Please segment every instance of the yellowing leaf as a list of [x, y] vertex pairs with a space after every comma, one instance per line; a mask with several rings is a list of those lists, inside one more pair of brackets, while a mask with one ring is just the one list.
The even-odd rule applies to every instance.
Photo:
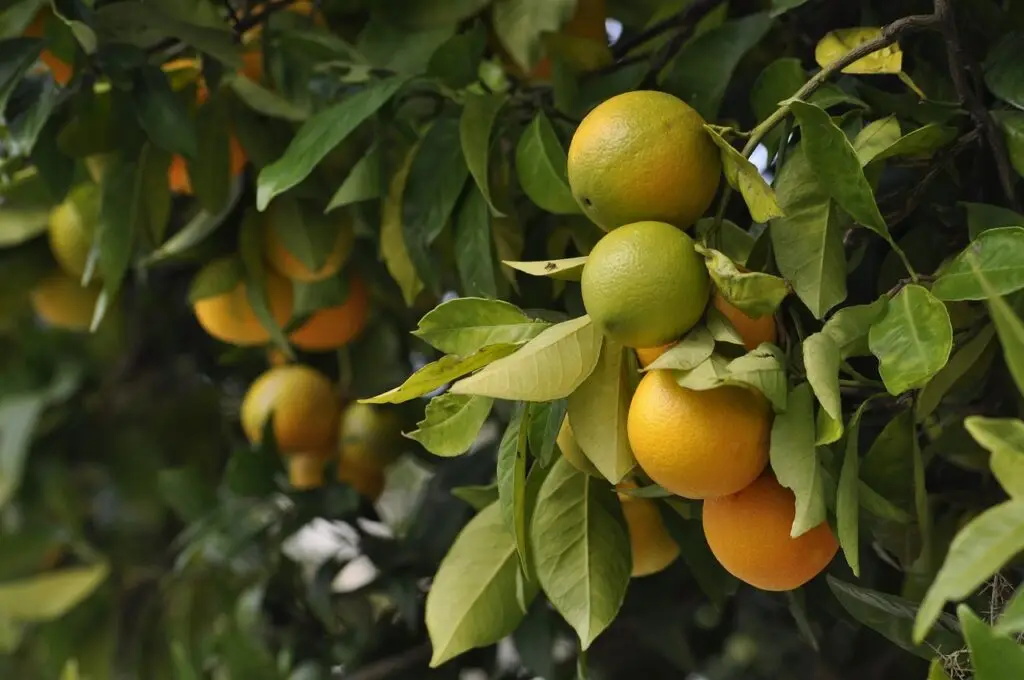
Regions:
[[773, 314], [789, 292], [789, 288], [785, 280], [776, 276], [760, 272], [742, 272], [727, 256], [716, 250], [698, 246], [698, 250], [703, 254], [707, 267], [716, 287], [728, 302], [750, 316], [756, 318]]
[[486, 347], [466, 357], [451, 355], [446, 356], [421, 368], [412, 375], [401, 385], [374, 397], [360, 400], [360, 403], [401, 403], [429, 393], [453, 380], [485, 366], [516, 351], [519, 346], [515, 344], [498, 344]]
[[380, 255], [392, 277], [400, 287], [406, 304], [411, 306], [424, 287], [416, 271], [405, 242], [402, 213], [404, 188], [414, 156], [415, 148], [409, 154], [399, 171], [392, 177], [389, 188], [381, 209]]
[[535, 261], [511, 261], [503, 260], [503, 264], [533, 276], [545, 276], [560, 280], [577, 281], [581, 280], [583, 267], [586, 262], [587, 256], [555, 260]]
[[764, 223], [773, 218], [782, 217], [784, 214], [778, 203], [774, 192], [761, 175], [755, 166], [730, 144], [711, 126], [705, 124], [704, 128], [720, 150], [724, 173], [729, 184], [742, 194], [752, 218], [756, 222]]
[[[881, 29], [874, 27], [860, 27], [837, 29], [828, 33], [815, 47], [815, 61], [823, 68], [838, 60], [862, 44], [881, 37]], [[857, 74], [896, 74], [902, 70], [902, 52], [898, 44], [894, 43], [862, 58], [842, 69], [842, 73]]]
[[450, 394], [446, 393], [433, 398], [427, 405], [424, 419], [417, 423], [417, 429], [404, 435], [419, 442], [429, 451], [435, 455], [448, 457], [460, 455], [470, 449], [491, 410], [493, 400], [486, 397]]
[[590, 375], [598, 361], [603, 336], [587, 315], [547, 328], [512, 355], [500, 359], [478, 373], [455, 383], [450, 390], [457, 394], [472, 394], [511, 400], [548, 401], [568, 396]]

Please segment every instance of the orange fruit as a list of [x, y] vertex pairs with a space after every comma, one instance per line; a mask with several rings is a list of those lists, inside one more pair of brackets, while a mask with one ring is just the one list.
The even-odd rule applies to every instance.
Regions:
[[294, 364], [270, 368], [252, 383], [243, 400], [241, 411], [241, 421], [245, 434], [251, 443], [260, 443], [267, 419], [272, 417], [275, 441], [280, 452], [284, 454], [329, 450], [333, 449], [338, 419], [339, 407], [331, 382], [322, 374], [307, 366]]
[[570, 143], [567, 168], [570, 189], [586, 215], [597, 224], [607, 230], [643, 220], [664, 221], [681, 228], [689, 227], [708, 209], [717, 190], [721, 173], [719, 150], [704, 129], [702, 116], [684, 102], [667, 93], [652, 91], [632, 91], [610, 98], [593, 109], [581, 122]]
[[679, 556], [680, 547], [666, 530], [663, 519], [655, 502], [650, 499], [635, 497], [619, 493], [619, 498], [627, 525], [631, 545], [632, 563], [632, 577], [640, 577], [650, 575], [664, 570]]
[[[183, 156], [176, 154], [171, 159], [168, 169], [168, 183], [172, 192], [189, 195], [194, 194], [189, 174], [187, 162]], [[232, 177], [237, 177], [244, 169], [248, 161], [248, 157], [236, 136], [232, 133], [229, 137], [229, 162]]]
[[100, 202], [99, 187], [90, 183], [85, 183], [71, 190], [63, 202], [51, 210], [49, 218], [48, 234], [51, 250], [61, 268], [69, 274], [79, 278], [83, 276], [93, 244], [100, 213]]
[[240, 72], [246, 77], [255, 82], [260, 83], [263, 79], [264, 70], [263, 57], [263, 53], [261, 49], [246, 50], [242, 56], [244, 65]]
[[398, 411], [387, 407], [355, 402], [344, 408], [339, 425], [338, 440], [342, 458], [348, 463], [382, 467], [394, 461], [408, 448], [406, 439], [402, 434], [403, 420]]
[[[44, 49], [40, 55], [40, 59], [49, 69], [54, 79], [59, 85], [64, 86], [70, 81], [73, 75], [73, 67], [61, 59], [48, 49]], [[54, 18], [52, 12], [48, 7], [39, 11], [33, 21], [24, 31], [24, 36], [32, 38], [46, 38], [46, 24]]]
[[[323, 280], [336, 274], [351, 255], [354, 242], [354, 229], [351, 217], [348, 212], [343, 212], [339, 222], [334, 244], [321, 267], [315, 271], [310, 270], [301, 260], [288, 250], [279, 235], [280, 229], [302, 229], [307, 227], [302, 223], [289, 225], [281, 223], [282, 219], [287, 219], [287, 214], [280, 210], [275, 210], [275, 205], [282, 205], [282, 202], [273, 202], [267, 212], [264, 233], [264, 251], [267, 261], [279, 273], [295, 281], [308, 282]], [[329, 219], [318, 215], [315, 219]]]
[[362, 462], [347, 460], [343, 454], [338, 465], [337, 479], [355, 489], [359, 494], [372, 501], [376, 501], [382, 493], [386, 483], [386, 476], [383, 469], [379, 466]]
[[707, 541], [714, 555], [724, 568], [739, 579], [762, 590], [773, 591], [792, 590], [805, 584], [826, 568], [837, 552], [838, 544], [828, 524], [824, 523], [793, 539], [790, 534], [795, 514], [795, 497], [791, 491], [781, 486], [772, 474], [765, 474], [749, 486], [733, 495], [705, 501], [703, 507], [703, 527]]
[[[256, 315], [249, 302], [244, 281], [240, 282], [228, 292], [198, 300], [194, 304], [194, 312], [199, 323], [212, 337], [227, 343], [242, 346], [260, 345], [269, 342], [270, 336]], [[272, 316], [278, 325], [284, 326], [292, 315], [292, 287], [289, 281], [268, 270], [266, 277], [266, 293]], [[216, 266], [216, 261], [206, 267]]]
[[710, 289], [710, 280], [703, 258], [696, 252], [693, 240], [681, 230], [663, 222], [646, 221], [627, 225], [605, 234], [592, 249], [583, 268], [581, 283], [583, 301], [587, 312], [604, 333], [619, 343], [634, 348], [651, 348], [676, 340], [693, 327], [703, 315]]
[[717, 290], [712, 297], [713, 304], [732, 324], [742, 339], [745, 347], [748, 351], [755, 350], [761, 343], [776, 343], [777, 333], [774, 319], [772, 315], [755, 318], [749, 316], [728, 302]]
[[83, 288], [78, 280], [59, 270], [41, 281], [32, 291], [30, 296], [32, 307], [41, 320], [51, 327], [77, 331], [85, 331], [89, 329], [97, 301], [102, 290], [101, 286], [95, 282]]
[[677, 384], [671, 371], [655, 370], [645, 374], [634, 393], [627, 416], [627, 434], [637, 462], [653, 481], [674, 494], [693, 499], [713, 498], [737, 492], [756, 479], [767, 465], [771, 422], [771, 413], [767, 399], [753, 390], [735, 386], [725, 386], [703, 391], [686, 389]]
[[355, 338], [365, 328], [369, 313], [369, 303], [365, 285], [357, 275], [351, 275], [349, 282], [349, 292], [345, 301], [339, 305], [318, 310], [299, 328], [289, 335], [289, 339], [296, 347], [309, 352], [329, 351], [343, 346]]
[[673, 342], [668, 344], [647, 348], [636, 348], [635, 352], [641, 367], [646, 367], [652, 363], [675, 345], [677, 343]]
[[323, 452], [305, 453], [289, 455], [287, 461], [288, 472], [290, 485], [297, 490], [308, 490], [321, 487], [324, 483], [324, 468], [327, 461], [330, 457], [330, 451]]

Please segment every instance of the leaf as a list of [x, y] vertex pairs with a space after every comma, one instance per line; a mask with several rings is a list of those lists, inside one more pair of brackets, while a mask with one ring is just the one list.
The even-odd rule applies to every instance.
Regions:
[[868, 339], [871, 351], [880, 361], [880, 376], [890, 394], [895, 395], [920, 387], [946, 365], [952, 348], [952, 328], [946, 306], [920, 285], [907, 285], [889, 303], [885, 314], [871, 326]]
[[949, 301], [962, 300], [982, 300], [988, 297], [978, 277], [984, 277], [995, 295], [1007, 295], [1024, 288], [1024, 227], [1000, 227], [986, 230], [975, 238], [952, 262], [942, 269], [941, 274], [932, 287], [932, 293], [941, 300]]
[[490, 413], [493, 402], [491, 398], [466, 395], [444, 394], [433, 397], [427, 405], [424, 419], [417, 423], [417, 428], [405, 435], [420, 443], [426, 450], [435, 455], [445, 457], [458, 456], [470, 450], [477, 438], [480, 430]]
[[1024, 393], [1024, 324], [1009, 305], [998, 295], [992, 289], [986, 278], [979, 274], [977, 278], [982, 287], [988, 295], [988, 306], [990, 315], [995, 325], [1003, 351], [1004, 359], [1017, 386], [1018, 390]]
[[802, 350], [807, 379], [811, 386], [816, 397], [831, 419], [842, 422], [841, 398], [839, 387], [839, 371], [841, 359], [839, 349], [834, 340], [827, 334], [820, 332], [808, 336], [804, 341]]
[[852, 356], [861, 356], [870, 354], [870, 350], [867, 345], [868, 336], [871, 326], [885, 315], [889, 301], [884, 296], [869, 304], [849, 306], [839, 310], [827, 320], [823, 327], [822, 332], [832, 338], [839, 348], [841, 357], [845, 359]]
[[246, 298], [260, 324], [267, 332], [270, 339], [276, 347], [287, 359], [294, 359], [294, 353], [283, 331], [271, 310], [266, 284], [266, 265], [264, 259], [264, 234], [258, 213], [249, 207], [243, 215], [239, 232], [238, 250], [243, 264]]
[[994, 475], [1009, 496], [1016, 499], [1024, 499], [1024, 422], [1018, 419], [1010, 419], [988, 418], [980, 416], [969, 416], [964, 421], [965, 428], [980, 445], [991, 453], [989, 463]]
[[549, 601], [577, 633], [582, 649], [586, 650], [597, 636], [612, 622], [621, 607], [629, 582], [631, 567], [630, 546], [619, 502], [611, 488], [604, 482], [578, 471], [561, 457], [553, 466], [539, 493], [533, 515], [530, 536], [538, 580]]
[[912, 508], [914, 497], [914, 473], [913, 468], [915, 427], [911, 412], [906, 409], [896, 414], [887, 424], [871, 445], [861, 465], [860, 477], [868, 486], [901, 508]]
[[421, 318], [414, 335], [439, 350], [448, 354], [467, 355], [489, 345], [522, 343], [535, 337], [551, 325], [546, 322], [530, 318], [516, 306], [504, 301], [466, 297], [444, 302]]
[[[882, 36], [882, 29], [873, 27], [839, 28], [826, 34], [815, 47], [815, 61], [822, 67], [827, 67], [864, 43], [874, 40]], [[859, 59], [842, 69], [842, 73], [855, 74], [896, 74], [902, 70], [902, 52], [898, 44], [895, 43]]]
[[466, 98], [459, 129], [461, 145], [466, 164], [487, 204], [495, 215], [499, 216], [503, 214], [495, 205], [491, 197], [489, 186], [488, 164], [492, 131], [499, 112], [507, 100], [507, 96], [503, 94], [480, 95], [469, 93]]
[[930, 659], [939, 654], [948, 654], [963, 647], [957, 622], [954, 618], [946, 614], [942, 615], [939, 623], [929, 636], [925, 645], [915, 644], [912, 638], [912, 627], [918, 604], [907, 599], [869, 589], [839, 580], [830, 575], [827, 580], [830, 590], [845, 610], [857, 621], [882, 635], [901, 648], [925, 659]]
[[901, 135], [900, 126], [894, 114], [872, 122], [863, 128], [857, 135], [853, 142], [853, 147], [861, 165], [866, 166], [877, 156], [897, 141]]
[[317, 164], [361, 124], [385, 105], [405, 83], [405, 78], [395, 77], [372, 84], [365, 89], [318, 113], [305, 122], [290, 143], [283, 156], [260, 171], [257, 183], [257, 208], [264, 211], [274, 197], [295, 186], [309, 175]]
[[491, 217], [483, 196], [476, 187], [470, 187], [457, 208], [454, 219], [455, 260], [464, 294], [494, 298], [498, 297], [495, 259]]
[[965, 599], [1024, 548], [1024, 500], [1010, 500], [989, 508], [975, 517], [958, 532], [951, 542], [945, 561], [923, 599], [914, 626], [914, 641], [920, 643], [937, 620], [946, 602]]
[[258, 113], [275, 118], [296, 122], [303, 122], [309, 118], [310, 112], [307, 108], [290, 101], [276, 92], [262, 86], [249, 78], [242, 75], [235, 75], [227, 80], [228, 85], [244, 104]]
[[519, 578], [520, 570], [514, 543], [505, 529], [498, 504], [494, 503], [483, 510], [464, 527], [441, 563], [427, 596], [425, 619], [433, 650], [430, 666], [436, 667], [467, 650], [492, 644], [510, 634], [526, 615], [517, 595], [517, 584], [522, 584], [527, 589], [522, 600], [531, 601], [536, 592], [534, 585]]
[[[751, 107], [758, 122], [763, 121], [773, 114], [781, 102], [793, 96], [806, 82], [806, 74], [799, 59], [791, 57], [782, 57], [767, 65], [754, 83], [750, 93]], [[784, 133], [780, 125], [772, 130], [761, 140], [767, 150], [767, 158], [774, 158]]]
[[[523, 190], [533, 203], [548, 212], [556, 214], [577, 214], [581, 211], [569, 187], [567, 175], [567, 154], [562, 147], [548, 118], [543, 112], [539, 112], [520, 138], [516, 148], [515, 163], [518, 178]], [[503, 0], [503, 2], [514, 2], [518, 0]]]
[[581, 280], [582, 272], [587, 256], [554, 260], [525, 262], [521, 261], [511, 261], [503, 260], [502, 263], [516, 270], [535, 276], [546, 276], [558, 280], [577, 281]]
[[1024, 676], [1024, 647], [1016, 640], [1007, 635], [995, 631], [978, 617], [965, 603], [957, 607], [957, 612], [970, 652], [971, 664], [975, 680], [1012, 680]]
[[36, 38], [24, 37], [9, 37], [0, 43], [0, 113], [4, 113], [8, 102], [16, 87], [30, 67], [38, 60], [44, 42]]
[[464, 501], [476, 510], [482, 510], [492, 504], [497, 502], [498, 498], [497, 484], [483, 486], [468, 486], [456, 487], [451, 490], [452, 495]]
[[922, 389], [915, 402], [915, 412], [918, 422], [923, 422], [934, 412], [945, 396], [961, 378], [971, 370], [986, 352], [995, 335], [995, 328], [991, 325], [987, 325], [955, 353], [951, 357], [947, 365], [936, 374]]
[[801, 125], [802, 145], [808, 162], [825, 190], [855, 221], [873, 230], [887, 240], [891, 240], [888, 228], [877, 206], [873, 192], [852, 146], [841, 129], [834, 124], [828, 114], [821, 108], [795, 99], [789, 105]]
[[[172, 10], [173, 6], [166, 8], [159, 3], [117, 3], [105, 4], [96, 10], [96, 18], [102, 26], [121, 38], [131, 40], [138, 35], [150, 38], [174, 38], [214, 57], [228, 66], [241, 67], [242, 62], [238, 47], [230, 30], [222, 22], [215, 27], [194, 21], [197, 16], [185, 14], [190, 20], [183, 20], [180, 13]], [[71, 22], [73, 30], [75, 23], [87, 28], [82, 22]], [[118, 30], [112, 30], [115, 24]]]
[[755, 222], [764, 223], [770, 219], [783, 216], [783, 212], [779, 206], [774, 192], [761, 175], [756, 167], [727, 141], [710, 125], [704, 124], [704, 129], [719, 148], [725, 176], [730, 186], [740, 192], [749, 210], [751, 217]]
[[818, 182], [818, 178], [808, 161], [801, 144], [800, 148], [794, 150], [780, 172], [776, 182], [777, 198], [786, 216], [771, 221], [769, 229], [775, 257], [781, 274], [792, 286], [794, 291], [816, 318], [821, 319], [832, 307], [846, 299], [846, 260], [841, 233], [848, 221]]
[[1021, 36], [1020, 32], [1012, 31], [1003, 36], [990, 51], [985, 60], [984, 67], [984, 77], [986, 85], [993, 95], [1019, 109], [1024, 108], [1024, 80], [1019, 68], [1024, 51], [1021, 46]]
[[380, 247], [380, 254], [389, 272], [402, 291], [403, 300], [410, 307], [424, 287], [411, 258], [405, 240], [405, 230], [403, 226], [403, 195], [412, 159], [411, 152], [401, 167], [391, 179], [386, 197], [381, 208]]
[[[427, 68], [427, 74], [439, 79], [451, 89], [462, 89], [467, 88], [476, 81], [481, 67], [481, 60], [487, 47], [488, 34], [482, 22], [476, 22], [467, 30], [452, 36], [431, 55]], [[490, 0], [481, 0], [488, 5]], [[434, 14], [438, 10], [434, 4]]]
[[977, 239], [980, 234], [987, 230], [1002, 227], [1020, 226], [1024, 227], [1024, 216], [1012, 210], [1000, 206], [962, 201], [957, 204], [964, 207], [968, 226], [969, 235], [972, 240]]
[[740, 346], [744, 346], [745, 344], [743, 339], [730, 320], [725, 317], [717, 308], [712, 305], [707, 308], [705, 313], [705, 317], [707, 328], [711, 334], [716, 343], [718, 342]]
[[45, 394], [31, 393], [30, 394], [5, 396], [0, 402], [0, 508], [5, 507], [12, 498], [19, 487], [23, 477], [25, 463], [37, 425], [46, 405]]
[[816, 422], [816, 446], [826, 446], [840, 440], [844, 433], [844, 425], [841, 419], [833, 419], [823, 408], [818, 411]]
[[499, 496], [499, 503], [505, 528], [513, 538], [524, 572], [530, 563], [527, 551], [526, 512], [526, 464], [529, 423], [528, 419], [524, 420], [526, 409], [525, 404], [519, 402], [498, 446], [496, 477]]
[[241, 182], [237, 181], [233, 184], [228, 201], [219, 213], [213, 214], [201, 210], [179, 231], [173, 235], [160, 247], [151, 253], [144, 261], [150, 264], [157, 263], [180, 255], [202, 242], [219, 228], [234, 209], [240, 198], [243, 186]]
[[230, 131], [227, 109], [220, 98], [214, 98], [199, 109], [196, 116], [196, 126], [198, 149], [194, 157], [188, 161], [188, 173], [192, 187], [203, 208], [210, 213], [216, 213], [222, 210], [229, 196], [232, 174], [229, 144]]
[[660, 77], [661, 88], [679, 96], [697, 111], [706, 120], [712, 120], [716, 118], [727, 87], [737, 66], [746, 53], [759, 43], [767, 33], [773, 22], [766, 11], [731, 20], [688, 41], [666, 68]]
[[935, 123], [929, 123], [906, 134], [878, 153], [871, 160], [878, 161], [893, 157], [902, 156], [914, 158], [924, 158], [932, 156], [936, 151], [956, 138], [957, 134], [956, 128]]
[[[96, 240], [99, 250], [99, 270], [102, 274], [104, 291], [108, 300], [112, 300], [119, 291], [124, 277], [130, 264], [138, 233], [138, 228], [143, 226], [144, 197], [141, 184], [144, 174], [136, 162], [120, 164], [109, 170], [105, 176], [101, 189], [100, 219], [97, 227]], [[91, 330], [96, 331], [104, 315], [102, 305], [98, 305], [92, 320]]]
[[770, 455], [771, 466], [780, 483], [794, 492], [796, 499], [796, 512], [790, 536], [796, 538], [824, 522], [826, 517], [823, 483], [815, 447], [815, 426], [813, 412], [813, 397], [808, 383], [802, 383], [789, 392], [787, 410], [776, 415], [771, 432]]
[[626, 349], [607, 338], [603, 344], [597, 364], [588, 378], [568, 396], [568, 416], [576, 442], [586, 456], [603, 476], [614, 484], [620, 482], [636, 464], [627, 436], [626, 422], [632, 391]]
[[61, 617], [93, 593], [107, 577], [109, 573], [108, 565], [102, 562], [93, 565], [65, 568], [21, 579], [0, 584], [0, 610], [7, 619], [25, 623], [51, 621]]
[[149, 66], [133, 71], [132, 86], [130, 93], [138, 122], [154, 144], [171, 153], [178, 153], [190, 158], [196, 155], [198, 148], [198, 143], [196, 130], [181, 99], [173, 92], [165, 74], [159, 68]]
[[568, 396], [591, 374], [598, 361], [602, 340], [600, 331], [587, 315], [546, 328], [512, 355], [498, 360], [478, 373], [455, 383], [450, 390], [458, 394], [473, 394], [511, 400], [536, 401], [548, 401]]
[[360, 400], [360, 403], [380, 404], [385, 403], [401, 403], [434, 391], [455, 379], [477, 370], [501, 358], [508, 356], [517, 350], [519, 346], [512, 344], [498, 344], [485, 347], [474, 353], [464, 357], [449, 355], [426, 365], [414, 373], [401, 385], [374, 397]]
[[717, 289], [730, 304], [738, 308], [748, 316], [756, 318], [774, 314], [789, 291], [785, 280], [776, 276], [760, 272], [743, 272], [724, 254], [716, 250], [697, 245], [697, 249], [704, 256], [706, 265]]
[[787, 394], [788, 384], [782, 354], [774, 345], [764, 343], [756, 349], [731, 361], [726, 368], [723, 383], [751, 387], [762, 393], [772, 404], [777, 413], [787, 409]]
[[423, 74], [427, 69], [430, 57], [453, 35], [455, 23], [442, 23], [411, 28], [390, 20], [377, 12], [372, 12], [368, 21], [363, 25], [356, 43], [356, 52], [375, 68], [402, 74], [411, 75]]
[[[730, 220], [723, 219], [717, 231], [718, 249], [730, 259], [737, 263], [745, 263], [753, 250], [756, 240], [752, 234], [740, 227]], [[699, 219], [695, 224], [694, 228], [696, 239], [701, 242], [706, 242], [709, 234], [712, 230], [715, 220], [709, 217]]]
[[860, 578], [859, 537], [859, 514], [860, 510], [859, 491], [860, 487], [859, 464], [859, 434], [861, 417], [869, 401], [864, 401], [857, 410], [847, 427], [847, 437], [836, 497], [836, 507], [837, 537], [842, 550], [854, 576]]
[[1018, 587], [1013, 597], [1005, 607], [999, 617], [995, 627], [998, 632], [1006, 634], [1017, 634], [1024, 631], [1024, 589]]
[[710, 357], [714, 351], [715, 341], [710, 331], [702, 325], [698, 325], [653, 362], [643, 369], [644, 371], [659, 370], [690, 370], [695, 368]]
[[492, 18], [495, 34], [516, 64], [521, 68], [528, 71], [541, 59], [541, 37], [544, 32], [556, 33], [570, 20], [577, 5], [573, 0], [499, 0], [492, 6]]
[[546, 467], [550, 466], [556, 454], [556, 442], [567, 411], [567, 400], [558, 400], [550, 402], [535, 402], [528, 405], [530, 416], [529, 449], [541, 465]]
[[806, 3], [809, 0], [772, 0], [771, 5], [771, 16], [776, 17], [781, 15]]
[[379, 144], [374, 143], [360, 159], [352, 167], [345, 179], [332, 197], [324, 212], [328, 212], [347, 205], [383, 197], [384, 187], [382, 180], [382, 160], [383, 150]]

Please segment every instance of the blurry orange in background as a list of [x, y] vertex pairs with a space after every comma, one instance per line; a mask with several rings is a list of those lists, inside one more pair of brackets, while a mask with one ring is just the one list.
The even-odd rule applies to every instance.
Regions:
[[[171, 191], [177, 193], [191, 195], [193, 191], [186, 160], [180, 155], [174, 155], [168, 168], [168, 181]], [[230, 135], [229, 140], [229, 151], [231, 175], [236, 178], [243, 171], [248, 160], [246, 153], [235, 135]]]
[[[73, 74], [73, 67], [58, 57], [51, 50], [45, 49], [40, 53], [40, 60], [48, 67], [56, 82], [64, 87], [70, 80]], [[39, 11], [33, 21], [25, 30], [23, 36], [33, 38], [45, 38], [47, 23], [51, 20], [56, 20], [51, 10], [47, 7]]]

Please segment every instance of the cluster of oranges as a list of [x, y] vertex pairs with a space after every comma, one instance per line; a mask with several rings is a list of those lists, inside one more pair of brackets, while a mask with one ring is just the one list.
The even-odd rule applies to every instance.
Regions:
[[[585, 214], [608, 232], [593, 248], [584, 267], [581, 283], [584, 307], [608, 338], [635, 351], [644, 368], [668, 350], [701, 321], [710, 305], [732, 322], [748, 351], [777, 338], [773, 317], [750, 318], [714, 290], [707, 268], [692, 239], [684, 232], [710, 207], [722, 174], [718, 149], [704, 130], [701, 116], [681, 100], [662, 92], [636, 91], [613, 97], [591, 111], [575, 132], [568, 153], [569, 186]], [[789, 533], [795, 516], [795, 497], [767, 470], [772, 414], [769, 402], [758, 391], [732, 385], [697, 391], [681, 387], [672, 370], [646, 370], [633, 395], [627, 418], [627, 436], [638, 464], [650, 479], [674, 495], [703, 501], [703, 525], [709, 546], [722, 565], [739, 579], [765, 590], [788, 590], [800, 586], [824, 569], [835, 555], [838, 545], [826, 522], [794, 539]], [[648, 555], [639, 555], [634, 536], [634, 561], [662, 569], [677, 555], [655, 513], [645, 516]], [[633, 509], [651, 501], [622, 496], [631, 535], [640, 532], [640, 511]], [[567, 456], [586, 459], [567, 442], [561, 448]]]

